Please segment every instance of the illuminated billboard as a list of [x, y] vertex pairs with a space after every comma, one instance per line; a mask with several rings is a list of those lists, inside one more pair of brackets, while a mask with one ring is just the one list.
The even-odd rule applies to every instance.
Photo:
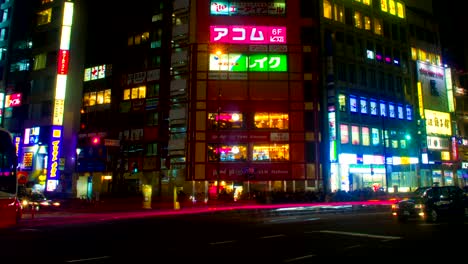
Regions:
[[252, 54], [250, 55], [234, 53], [224, 54], [219, 55], [215, 54], [210, 54], [209, 71], [228, 71], [243, 72], [247, 71], [256, 72], [287, 72], [287, 55], [283, 54]]
[[433, 111], [434, 110], [425, 109], [424, 112], [426, 120], [426, 130], [428, 134], [447, 135], [452, 135], [451, 122], [450, 114], [445, 112]]
[[286, 16], [286, 7], [285, 0], [281, 0], [269, 1], [265, 0], [263, 1], [244, 1], [240, 2], [236, 1], [211, 1], [210, 6], [210, 15], [231, 16], [244, 16], [253, 16], [257, 15], [262, 16], [268, 15], [273, 16]]
[[100, 66], [89, 67], [91, 68], [86, 68], [84, 72], [84, 82], [93, 80], [102, 79], [106, 77], [106, 65], [98, 65]]
[[[422, 96], [422, 102], [426, 107], [430, 106], [430, 109], [443, 112], [449, 112], [449, 108], [446, 88], [445, 83], [445, 76], [444, 78], [445, 71], [442, 67], [425, 62], [421, 61], [417, 61], [417, 71], [418, 79], [421, 88], [420, 89], [418, 85], [418, 90], [421, 89]], [[419, 90], [418, 95], [419, 97]]]
[[51, 137], [49, 145], [49, 149], [47, 175], [47, 184], [46, 191], [54, 191], [57, 186], [58, 182], [60, 178], [59, 163], [60, 152], [62, 137], [62, 126], [52, 126]]
[[6, 95], [5, 103], [5, 107], [13, 107], [20, 106], [22, 101], [21, 98], [21, 93], [16, 93], [14, 94], [10, 94]]
[[221, 43], [244, 44], [286, 44], [286, 27], [278, 26], [247, 26], [237, 25], [233, 26], [223, 25], [216, 26], [210, 26], [210, 43]]

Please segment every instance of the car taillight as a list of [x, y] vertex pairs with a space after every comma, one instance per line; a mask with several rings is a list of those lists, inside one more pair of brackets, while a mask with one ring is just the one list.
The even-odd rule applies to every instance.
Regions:
[[415, 204], [415, 208], [420, 209], [424, 209], [425, 205], [424, 207], [424, 204]]
[[398, 209], [399, 207], [399, 205], [397, 204], [392, 204], [391, 208], [394, 209]]

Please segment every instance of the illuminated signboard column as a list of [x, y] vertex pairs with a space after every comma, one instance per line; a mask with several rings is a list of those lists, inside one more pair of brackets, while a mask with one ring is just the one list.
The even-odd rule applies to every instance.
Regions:
[[59, 169], [60, 152], [62, 140], [63, 123], [65, 99], [67, 82], [67, 78], [69, 61], [69, 52], [71, 32], [73, 16], [74, 6], [73, 2], [65, 2], [62, 22], [60, 42], [60, 49], [58, 53], [57, 75], [56, 80], [55, 97], [52, 126], [51, 137], [49, 145], [47, 178], [46, 187], [46, 191], [51, 192], [56, 190], [60, 178]]

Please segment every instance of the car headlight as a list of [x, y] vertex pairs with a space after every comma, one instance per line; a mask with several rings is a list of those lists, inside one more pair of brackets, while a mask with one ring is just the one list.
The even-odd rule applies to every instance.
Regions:
[[60, 202], [53, 202], [52, 205], [55, 206], [60, 206]]
[[399, 209], [399, 205], [397, 204], [392, 204], [391, 208], [394, 209]]
[[51, 204], [47, 201], [44, 201], [40, 203], [40, 204], [44, 206], [48, 206]]
[[22, 203], [23, 206], [27, 206], [28, 205], [28, 201], [27, 200], [23, 200]]

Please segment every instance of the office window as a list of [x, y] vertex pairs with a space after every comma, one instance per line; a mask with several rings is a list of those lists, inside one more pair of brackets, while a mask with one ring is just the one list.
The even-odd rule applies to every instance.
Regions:
[[52, 8], [48, 8], [48, 9], [41, 11], [37, 13], [37, 25], [39, 26], [47, 24], [51, 22], [52, 16]]
[[254, 116], [254, 124], [255, 128], [260, 129], [266, 129], [264, 128], [271, 129], [271, 128], [276, 129], [285, 130], [289, 128], [288, 123], [289, 125], [289, 115], [286, 113], [255, 113]]
[[0, 41], [4, 41], [8, 39], [8, 28], [0, 28]]
[[370, 102], [370, 111], [371, 115], [372, 115], [376, 116], [378, 112], [377, 103], [376, 101], [372, 100]]
[[361, 29], [363, 28], [362, 16], [360, 12], [356, 11], [355, 10], [354, 17], [354, 24], [356, 28]]
[[374, 33], [377, 35], [382, 35], [383, 33], [382, 24], [382, 20], [378, 18], [374, 18]]
[[341, 144], [348, 144], [349, 142], [349, 126], [345, 124], [341, 124], [340, 127], [340, 140]]
[[345, 21], [345, 15], [344, 6], [339, 4], [334, 4], [334, 20], [338, 22], [344, 23]]
[[158, 144], [156, 143], [148, 143], [147, 145], [146, 143], [145, 149], [146, 147], [145, 155], [148, 156], [154, 156], [158, 155]]
[[325, 0], [323, 2], [323, 14], [325, 18], [332, 19], [332, 6], [330, 2], [331, 1]]
[[367, 104], [367, 99], [363, 97], [361, 97], [360, 100], [360, 110], [361, 114], [366, 114], [368, 113]]
[[392, 118], [396, 118], [395, 105], [393, 103], [389, 103], [388, 107], [389, 113], [389, 117]]
[[[207, 147], [208, 162], [218, 162], [216, 161], [224, 162], [237, 162], [246, 161], [248, 156], [248, 150], [247, 145], [243, 144], [238, 144], [232, 143], [228, 144], [223, 143], [219, 144], [208, 144]], [[219, 161], [218, 159], [219, 156]]]
[[409, 119], [409, 121], [413, 119], [412, 110], [411, 106], [406, 106], [406, 117], [408, 121]]
[[147, 112], [146, 117], [146, 125], [149, 126], [156, 126], [160, 124], [158, 122], [159, 114], [158, 112]]
[[257, 162], [272, 161], [288, 161], [289, 159], [289, 144], [255, 144], [253, 145], [252, 154], [252, 160]]
[[361, 130], [362, 134], [361, 132], [362, 138], [362, 145], [365, 146], [369, 146], [370, 144], [370, 139], [369, 128], [367, 127], [362, 127]]
[[387, 0], [380, 0], [381, 6], [381, 10], [384, 12], [388, 12], [388, 9]]
[[399, 105], [397, 108], [398, 115], [398, 119], [404, 119], [403, 106]]
[[154, 97], [158, 97], [159, 95], [160, 84], [158, 83], [149, 83], [151, 84], [147, 84], [147, 97], [149, 98]]
[[42, 53], [34, 56], [34, 63], [33, 70], [38, 70], [46, 68], [47, 54], [48, 53]]
[[359, 126], [357, 126], [353, 125], [352, 127], [351, 125], [351, 135], [352, 145], [359, 145], [360, 143], [360, 137]]
[[354, 113], [358, 112], [358, 109], [357, 98], [353, 96], [350, 96], [350, 112], [354, 112]]
[[217, 129], [218, 126], [220, 130], [221, 129], [236, 129], [243, 128], [244, 126], [243, 114], [242, 113], [234, 112], [220, 112], [219, 114], [219, 118], [217, 118], [218, 114], [219, 113], [208, 113], [208, 129], [212, 129], [213, 130]]
[[405, 7], [401, 2], [397, 2], [396, 4], [397, 8], [397, 16], [401, 18], [405, 18]]
[[7, 8], [3, 10], [0, 10], [0, 12], [3, 12], [2, 16], [0, 24], [1, 23], [7, 21], [9, 17], [9, 9]]
[[387, 115], [387, 110], [386, 103], [382, 101], [380, 103], [380, 115], [386, 117]]
[[370, 31], [372, 29], [371, 24], [371, 18], [368, 16], [364, 16], [364, 29]]
[[140, 87], [136, 87], [125, 89], [124, 88], [123, 95], [123, 100], [130, 100], [137, 99], [146, 98], [146, 86], [138, 86]]
[[339, 107], [340, 111], [342, 111], [343, 112], [347, 110], [346, 95], [342, 94], [340, 94], [338, 100], [339, 98]]
[[378, 146], [380, 144], [380, 140], [379, 129], [375, 128], [373, 128], [371, 129], [372, 135], [372, 145], [374, 146]]

